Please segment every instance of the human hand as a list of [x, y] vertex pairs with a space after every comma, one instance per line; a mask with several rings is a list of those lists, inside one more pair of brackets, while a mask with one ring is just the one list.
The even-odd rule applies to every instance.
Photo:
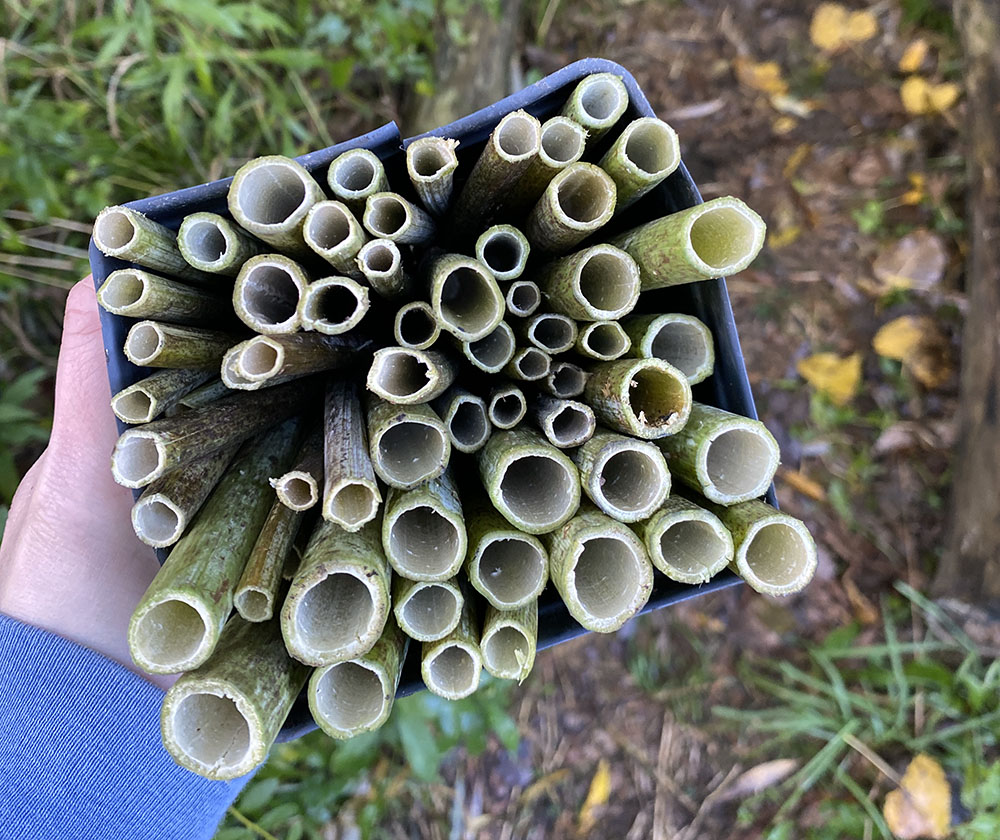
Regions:
[[[0, 551], [0, 613], [58, 634], [136, 670], [129, 653], [126, 634], [131, 613], [159, 568], [154, 552], [135, 537], [130, 524], [131, 491], [116, 484], [111, 477], [110, 457], [117, 435], [108, 380], [94, 285], [90, 277], [74, 285], [68, 296], [57, 368], [53, 427], [48, 447], [23, 479], [13, 499]], [[174, 679], [144, 676], [164, 688]]]

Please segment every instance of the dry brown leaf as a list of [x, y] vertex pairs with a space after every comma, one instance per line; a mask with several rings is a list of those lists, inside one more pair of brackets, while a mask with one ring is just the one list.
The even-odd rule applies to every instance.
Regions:
[[601, 759], [591, 781], [586, 799], [579, 813], [579, 830], [581, 834], [588, 834], [596, 824], [600, 809], [608, 803], [611, 789], [611, 781], [610, 766], [606, 759]]
[[842, 584], [846, 595], [854, 611], [855, 616], [862, 624], [872, 625], [879, 620], [880, 616], [870, 599], [865, 596], [851, 577], [845, 575], [842, 579]]
[[861, 370], [862, 357], [859, 352], [843, 357], [829, 351], [815, 354], [800, 361], [797, 366], [798, 373], [812, 386], [829, 397], [835, 403], [841, 405], [846, 404], [856, 393], [861, 381]]
[[825, 52], [836, 53], [854, 44], [862, 43], [874, 37], [878, 31], [878, 24], [873, 14], [866, 10], [849, 12], [847, 8], [838, 3], [821, 3], [815, 10], [810, 26], [810, 39], [814, 45]]
[[923, 837], [932, 840], [943, 840], [948, 836], [951, 819], [951, 790], [945, 774], [939, 763], [929, 756], [921, 753], [911, 760], [901, 781], [901, 788], [892, 791], [886, 796], [883, 811], [888, 827], [899, 840], [916, 840]]
[[785, 96], [788, 92], [788, 86], [782, 75], [781, 67], [775, 61], [766, 61], [759, 64], [741, 57], [734, 60], [734, 69], [738, 80], [743, 84], [755, 90], [770, 94]]
[[903, 106], [908, 113], [915, 115], [925, 115], [945, 112], [953, 106], [959, 97], [961, 90], [957, 84], [948, 82], [934, 84], [920, 76], [914, 75], [907, 78], [903, 83], [900, 89], [900, 94]]
[[824, 501], [826, 498], [826, 493], [823, 486], [800, 471], [792, 470], [784, 468], [779, 468], [778, 474], [780, 479], [798, 492], [816, 501]]
[[873, 338], [872, 345], [879, 355], [902, 362], [905, 368], [922, 384], [928, 388], [938, 387], [946, 383], [953, 373], [953, 362], [947, 339], [932, 319], [926, 316], [902, 316], [882, 326]]
[[920, 68], [927, 56], [929, 49], [928, 43], [924, 39], [920, 38], [911, 42], [906, 48], [898, 64], [900, 71], [910, 74], [916, 72]]
[[887, 290], [899, 288], [905, 288], [926, 291], [937, 285], [942, 278], [947, 264], [947, 251], [940, 236], [928, 230], [917, 230], [907, 235], [878, 255], [873, 264], [873, 270], [877, 278], [883, 283]]
[[785, 758], [764, 762], [749, 769], [736, 778], [733, 782], [720, 793], [716, 800], [720, 802], [741, 799], [772, 787], [785, 779], [798, 768], [800, 762], [796, 759]]

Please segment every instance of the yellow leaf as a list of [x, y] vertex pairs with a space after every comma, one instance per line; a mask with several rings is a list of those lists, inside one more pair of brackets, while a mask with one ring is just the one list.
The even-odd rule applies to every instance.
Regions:
[[815, 354], [800, 361], [797, 366], [798, 373], [812, 386], [829, 397], [835, 403], [841, 405], [846, 404], [856, 393], [861, 381], [861, 373], [862, 355], [857, 352], [844, 358], [828, 351]]
[[918, 754], [909, 764], [901, 781], [901, 788], [890, 792], [886, 797], [883, 810], [888, 827], [899, 840], [915, 840], [919, 838], [942, 840], [948, 836], [951, 819], [951, 790], [945, 774], [939, 763], [926, 754]]
[[900, 91], [901, 100], [906, 111], [914, 115], [920, 115], [946, 112], [954, 105], [960, 94], [960, 88], [954, 83], [930, 84], [924, 77], [914, 75], [907, 78], [901, 86]]
[[592, 779], [586, 799], [579, 813], [579, 829], [581, 834], [587, 834], [596, 824], [599, 809], [606, 805], [609, 799], [611, 788], [611, 777], [609, 764], [606, 759], [601, 759]]
[[853, 44], [861, 43], [874, 37], [878, 31], [878, 24], [873, 14], [867, 10], [850, 12], [840, 3], [821, 3], [815, 10], [810, 26], [810, 38], [813, 44], [821, 50], [832, 53], [840, 51]]
[[800, 471], [796, 471], [785, 468], [779, 468], [778, 474], [780, 479], [797, 491], [802, 494], [817, 501], [824, 501], [826, 498], [826, 493], [823, 487], [817, 482]]
[[913, 41], [908, 45], [899, 61], [899, 67], [900, 71], [910, 74], [916, 72], [924, 62], [928, 52], [928, 43], [922, 38]]
[[943, 113], [951, 108], [957, 100], [960, 94], [960, 89], [958, 85], [954, 83], [942, 83], [930, 86], [929, 93], [929, 99], [932, 110], [939, 113]]
[[934, 388], [946, 383], [953, 373], [953, 361], [947, 340], [930, 317], [923, 316], [903, 316], [889, 322], [879, 329], [872, 341], [873, 347], [879, 355], [902, 362], [905, 368], [926, 388]]
[[911, 186], [909, 190], [900, 197], [901, 204], [913, 206], [920, 204], [926, 196], [926, 181], [925, 176], [921, 173], [912, 173], [907, 176]]
[[914, 316], [903, 316], [887, 323], [878, 330], [872, 341], [873, 347], [879, 355], [895, 360], [902, 361], [906, 360], [920, 344], [928, 327], [928, 319]]
[[804, 143], [797, 146], [789, 156], [784, 165], [782, 171], [782, 175], [786, 180], [790, 180], [796, 173], [800, 167], [805, 161], [812, 149], [812, 144]]
[[782, 135], [787, 134], [797, 127], [797, 122], [792, 116], [780, 116], [773, 122], [773, 130], [775, 134]]
[[783, 78], [780, 66], [775, 61], [768, 61], [756, 63], [743, 58], [737, 58], [734, 63], [734, 70], [739, 81], [746, 86], [765, 93], [777, 95], [786, 95], [789, 87]]

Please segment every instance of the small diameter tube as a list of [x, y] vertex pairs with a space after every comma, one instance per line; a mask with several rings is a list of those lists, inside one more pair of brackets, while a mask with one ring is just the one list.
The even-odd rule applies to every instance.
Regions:
[[314, 204], [327, 198], [321, 187], [307, 170], [296, 161], [282, 156], [272, 155], [257, 158], [246, 163], [236, 172], [228, 192], [228, 205], [231, 215], [240, 226], [275, 249], [299, 256], [311, 254], [303, 239], [303, 225], [308, 212]]
[[627, 353], [631, 346], [631, 341], [622, 326], [616, 321], [597, 321], [583, 326], [579, 331], [576, 346], [577, 352], [586, 358], [602, 361], [611, 361], [619, 358]]
[[165, 548], [177, 542], [186, 531], [189, 523], [211, 493], [234, 456], [237, 446], [231, 446], [193, 461], [163, 476], [149, 485], [132, 507], [131, 520], [136, 536], [143, 542], [155, 548]]
[[328, 171], [328, 183], [334, 195], [347, 205], [353, 212], [359, 215], [363, 212], [366, 200], [371, 195], [388, 190], [389, 186], [382, 161], [371, 150], [358, 148], [342, 153], [331, 164]]
[[507, 199], [510, 188], [519, 180], [538, 153], [540, 146], [540, 125], [537, 119], [524, 111], [520, 110], [508, 114], [499, 121], [487, 141], [480, 156], [452, 207], [450, 215], [451, 225], [456, 236], [472, 232], [489, 221]]
[[244, 440], [296, 413], [310, 394], [304, 383], [294, 382], [251, 394], [236, 394], [171, 418], [161, 418], [143, 426], [126, 430], [119, 438], [112, 454], [112, 474], [116, 482], [130, 488], [144, 487], [168, 472], [194, 460]]
[[107, 256], [127, 261], [152, 270], [165, 272], [179, 279], [205, 284], [216, 284], [217, 278], [189, 266], [179, 250], [175, 232], [152, 220], [137, 211], [125, 206], [110, 206], [101, 211], [94, 223], [93, 240], [97, 248]]
[[491, 392], [488, 407], [488, 416], [492, 425], [499, 429], [506, 430], [514, 428], [523, 420], [527, 412], [527, 403], [523, 391], [516, 386], [510, 385], [496, 388]]
[[370, 455], [375, 473], [388, 485], [401, 489], [409, 489], [441, 475], [450, 461], [451, 445], [445, 425], [431, 407], [425, 404], [399, 406], [380, 400], [373, 400], [367, 413], [367, 425]]
[[474, 453], [484, 446], [491, 433], [491, 426], [485, 401], [481, 398], [457, 386], [453, 386], [434, 403], [434, 407], [447, 428], [452, 447], [460, 452]]
[[148, 673], [169, 674], [192, 670], [204, 663], [213, 651], [233, 605], [233, 592], [272, 502], [266, 477], [288, 462], [298, 437], [298, 421], [290, 420], [247, 446], [231, 465], [182, 538], [178, 541], [133, 612], [127, 633], [132, 660]]
[[525, 232], [533, 248], [552, 253], [565, 253], [606, 224], [613, 216], [616, 203], [615, 186], [609, 175], [593, 164], [578, 162], [565, 168], [554, 177], [529, 215]]
[[504, 373], [512, 379], [528, 382], [535, 381], [545, 378], [550, 371], [552, 359], [549, 355], [536, 347], [527, 347], [517, 351], [504, 369]]
[[430, 302], [441, 328], [451, 333], [462, 341], [471, 342], [485, 337], [496, 329], [504, 316], [504, 298], [491, 272], [478, 261], [455, 254], [443, 254], [432, 259], [427, 267], [430, 284]]
[[293, 704], [306, 682], [310, 670], [288, 657], [277, 622], [251, 623], [234, 616], [228, 623], [211, 658], [197, 670], [180, 678], [165, 695], [161, 715], [161, 727], [164, 746], [178, 764], [209, 779], [228, 780], [243, 776], [264, 762]]
[[522, 681], [531, 673], [536, 654], [538, 618], [537, 611], [537, 599], [528, 604], [512, 611], [501, 611], [491, 606], [487, 607], [480, 642], [483, 666], [495, 678]]
[[614, 180], [617, 188], [617, 210], [621, 211], [646, 194], [663, 181], [678, 168], [681, 158], [678, 135], [670, 125], [656, 118], [643, 117], [629, 123], [602, 158], [599, 164]]
[[440, 336], [441, 330], [430, 305], [423, 301], [413, 301], [403, 305], [398, 309], [394, 321], [394, 338], [401, 347], [419, 350], [425, 350], [431, 347]]
[[440, 216], [444, 214], [451, 200], [454, 174], [459, 165], [455, 150], [459, 144], [458, 140], [440, 137], [428, 136], [417, 139], [408, 145], [406, 151], [406, 164], [409, 177], [422, 203], [429, 213], [435, 216]]
[[566, 352], [574, 347], [578, 336], [578, 329], [576, 324], [570, 317], [557, 313], [543, 313], [519, 324], [522, 335], [534, 346], [551, 355]]
[[777, 443], [763, 423], [696, 402], [683, 429], [670, 439], [659, 443], [667, 458], [672, 474], [713, 502], [728, 505], [749, 500], [763, 495], [769, 486], [780, 462], [780, 451]]
[[244, 262], [250, 258], [264, 252], [262, 244], [228, 219], [215, 213], [200, 212], [185, 216], [178, 232], [177, 244], [186, 261], [195, 268], [206, 272], [235, 277]]
[[239, 344], [234, 360], [237, 376], [251, 383], [285, 381], [289, 378], [347, 367], [358, 355], [359, 345], [349, 338], [305, 333], [295, 333], [284, 335], [259, 335]]
[[734, 539], [736, 570], [755, 591], [770, 595], [785, 595], [800, 591], [809, 583], [815, 573], [817, 562], [816, 544], [802, 521], [777, 511], [762, 501], [752, 500], [729, 506], [715, 505], [706, 501], [706, 507], [720, 518]]
[[472, 586], [494, 607], [501, 610], [517, 609], [535, 601], [541, 593], [548, 580], [548, 555], [540, 539], [514, 528], [488, 504], [469, 506], [466, 515], [469, 543], [465, 571]]
[[288, 652], [296, 659], [308, 665], [319, 666], [350, 660], [368, 653], [379, 639], [389, 616], [390, 602], [390, 571], [383, 555], [376, 523], [370, 523], [355, 533], [346, 532], [336, 525], [321, 519], [312, 534], [281, 610], [280, 621]]
[[578, 401], [555, 398], [544, 394], [537, 394], [533, 401], [534, 418], [548, 441], [560, 449], [580, 446], [586, 443], [594, 434], [596, 426], [595, 416], [590, 407]]
[[457, 373], [457, 365], [451, 357], [444, 353], [432, 350], [418, 350], [400, 347], [385, 347], [376, 352], [367, 376], [367, 388], [378, 397], [397, 405], [408, 405], [427, 402], [441, 395], [453, 382]]
[[217, 324], [227, 319], [229, 303], [224, 296], [188, 285], [139, 269], [121, 269], [111, 273], [99, 289], [97, 295], [99, 304], [108, 312], [131, 318], [149, 318], [173, 323], [200, 326]]
[[463, 354], [473, 366], [489, 374], [499, 373], [512, 358], [516, 349], [515, 337], [513, 331], [506, 322], [501, 321], [493, 331], [484, 337], [475, 341], [460, 343]]
[[391, 618], [386, 623], [381, 636], [375, 645], [367, 654], [348, 661], [324, 666], [314, 671], [308, 684], [308, 701], [311, 714], [319, 727], [329, 736], [338, 740], [346, 740], [362, 733], [377, 730], [389, 719], [398, 686], [406, 645], [406, 638]]
[[611, 245], [599, 244], [582, 250], [551, 263], [535, 276], [538, 284], [550, 307], [574, 319], [589, 321], [616, 321], [633, 310], [639, 299], [640, 287], [640, 276], [637, 264], [627, 253]]
[[396, 575], [393, 582], [393, 606], [395, 619], [408, 637], [421, 642], [437, 641], [446, 637], [458, 626], [464, 602], [464, 597], [457, 579], [435, 582], [410, 580]]
[[124, 352], [129, 361], [141, 367], [206, 369], [217, 369], [226, 351], [236, 340], [233, 334], [146, 320], [135, 323], [128, 332], [124, 346]]
[[111, 400], [111, 407], [117, 418], [123, 422], [132, 425], [147, 423], [169, 410], [191, 391], [209, 379], [213, 373], [205, 370], [167, 369], [157, 372], [123, 389], [114, 395]]
[[631, 523], [646, 519], [664, 503], [670, 491], [671, 477], [662, 454], [655, 444], [610, 432], [600, 431], [573, 453], [573, 459], [579, 469], [584, 492], [599, 509], [616, 520]]
[[327, 277], [315, 281], [307, 286], [298, 306], [298, 315], [303, 329], [318, 332], [325, 335], [336, 335], [348, 332], [360, 323], [370, 308], [369, 289], [351, 278], [341, 277]]
[[320, 488], [323, 482], [324, 452], [324, 440], [323, 427], [317, 424], [304, 439], [290, 470], [270, 479], [269, 483], [275, 490], [278, 501], [293, 511], [303, 511], [311, 509], [320, 499]]
[[710, 330], [701, 320], [689, 315], [672, 313], [668, 314], [641, 316], [624, 321], [624, 327], [632, 342], [631, 354], [638, 357], [659, 358], [671, 364], [683, 373], [692, 385], [702, 382], [714, 372], [714, 346]]
[[608, 633], [618, 630], [630, 618], [637, 614], [650, 598], [653, 582], [653, 571], [644, 546], [629, 527], [591, 508], [577, 515], [563, 527], [551, 534], [548, 540], [551, 578], [573, 618], [584, 627], [595, 632]]
[[284, 568], [291, 552], [302, 521], [302, 514], [286, 506], [279, 500], [274, 500], [248, 559], [234, 594], [234, 606], [244, 620], [254, 622], [268, 621], [272, 619]]
[[599, 419], [616, 431], [646, 440], [666, 437], [683, 429], [688, 420], [692, 404], [691, 388], [683, 374], [667, 363], [656, 359], [610, 361], [595, 365], [585, 387], [584, 401], [591, 405]]
[[731, 275], [748, 267], [763, 246], [767, 227], [761, 217], [740, 200], [732, 197], [721, 197], [637, 227], [610, 240], [612, 244], [628, 252], [639, 265], [643, 291]]
[[479, 686], [482, 668], [482, 658], [478, 642], [479, 638], [478, 627], [471, 599], [465, 598], [458, 626], [446, 637], [438, 641], [424, 643], [422, 647], [421, 664], [421, 675], [426, 686], [433, 693], [446, 699], [457, 700], [471, 695]]
[[542, 384], [545, 390], [553, 396], [564, 399], [569, 399], [581, 395], [584, 391], [589, 374], [577, 365], [567, 362], [554, 362], [549, 373], [545, 378]]
[[401, 252], [395, 243], [388, 239], [375, 239], [366, 243], [359, 251], [356, 260], [358, 269], [374, 291], [382, 297], [392, 299], [406, 293], [411, 285], [410, 279], [404, 269]]
[[679, 496], [672, 496], [664, 502], [650, 518], [636, 526], [636, 530], [643, 540], [654, 566], [672, 580], [693, 585], [705, 583], [729, 565], [734, 557], [734, 546], [732, 537], [719, 518], [714, 514]]
[[580, 160], [585, 150], [587, 133], [583, 127], [573, 120], [563, 116], [556, 116], [541, 124], [539, 151], [513, 189], [512, 197], [505, 207], [505, 211], [512, 216], [524, 215], [536, 203], [553, 177], [567, 166]]
[[527, 533], [540, 534], [555, 530], [569, 520], [577, 511], [580, 501], [580, 481], [577, 469], [565, 454], [549, 444], [536, 432], [524, 428], [494, 434], [479, 455], [480, 476], [493, 505], [511, 525]]
[[377, 516], [382, 499], [376, 480], [367, 444], [365, 423], [356, 386], [346, 381], [330, 383], [327, 390], [324, 415], [324, 483], [322, 512], [323, 518], [351, 532], [357, 531]]
[[627, 108], [629, 100], [628, 93], [621, 78], [610, 73], [601, 73], [588, 75], [573, 90], [562, 109], [561, 114], [572, 119], [581, 125], [588, 133], [588, 142], [593, 143], [601, 137], [615, 125]]
[[341, 274], [353, 277], [359, 273], [356, 261], [357, 254], [368, 239], [362, 226], [347, 206], [339, 201], [319, 201], [309, 210], [304, 223], [303, 232], [304, 240], [307, 246], [337, 270]]
[[475, 247], [476, 259], [488, 268], [498, 282], [516, 280], [524, 272], [530, 251], [530, 246], [527, 239], [521, 231], [509, 224], [491, 226], [478, 237]]
[[536, 282], [525, 280], [517, 280], [508, 287], [505, 297], [507, 311], [513, 316], [519, 318], [525, 318], [530, 316], [537, 310], [541, 303], [541, 292]]
[[309, 281], [303, 269], [296, 262], [280, 254], [267, 254], [251, 258], [242, 267], [237, 277], [233, 292], [233, 308], [240, 320], [256, 332], [267, 334], [291, 333], [299, 329], [301, 325], [298, 308]]
[[389, 192], [381, 192], [367, 197], [362, 222], [365, 228], [373, 237], [388, 239], [399, 244], [424, 244], [433, 238], [435, 233], [435, 223], [430, 215], [397, 193]]
[[388, 493], [382, 525], [382, 543], [386, 558], [397, 574], [410, 580], [443, 581], [454, 577], [461, 568], [467, 550], [467, 535], [458, 494], [449, 472], [445, 471], [442, 475], [412, 490], [401, 491], [393, 487]]

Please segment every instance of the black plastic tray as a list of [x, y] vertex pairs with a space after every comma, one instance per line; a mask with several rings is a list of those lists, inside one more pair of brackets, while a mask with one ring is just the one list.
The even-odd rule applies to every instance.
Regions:
[[[751, 418], [757, 417], [724, 279], [719, 279], [643, 293], [637, 312], [681, 312], [695, 315], [708, 325], [715, 339], [716, 363], [714, 375], [693, 388], [695, 399]], [[608, 60], [590, 58], [575, 62], [515, 94], [428, 134], [446, 136], [459, 140], [460, 177], [466, 175], [496, 123], [508, 113], [522, 108], [542, 120], [557, 113], [575, 84], [590, 73], [611, 72], [623, 78], [631, 101], [618, 126], [622, 127], [632, 118], [656, 115], [633, 76], [621, 66]], [[414, 138], [403, 139], [395, 123], [390, 123], [350, 141], [301, 156], [297, 159], [324, 184], [327, 167], [336, 156], [350, 148], [365, 147], [376, 153], [385, 163], [392, 184], [402, 186], [407, 182], [403, 150]], [[204, 210], [228, 215], [226, 197], [231, 177], [163, 195], [135, 201], [126, 205], [175, 230], [186, 215]], [[684, 163], [661, 185], [613, 220], [600, 237], [703, 202]], [[122, 351], [125, 337], [134, 320], [100, 312], [112, 394], [152, 372], [129, 363]], [[540, 651], [589, 632], [571, 617], [551, 584], [540, 598], [538, 647]], [[652, 594], [642, 613], [659, 609], [740, 583], [740, 579], [728, 569], [700, 587], [676, 583], [656, 571]], [[290, 740], [315, 728], [303, 695], [291, 712], [279, 740]], [[419, 645], [414, 644], [407, 656], [397, 696], [406, 696], [424, 688], [419, 671]], [[103, 255], [91, 241], [89, 252], [94, 281], [98, 288], [111, 272], [130, 264]], [[589, 149], [585, 159], [595, 160], [617, 133], [613, 130], [596, 149]], [[767, 500], [775, 504], [773, 487], [768, 491]], [[159, 552], [161, 563], [167, 552]]]

